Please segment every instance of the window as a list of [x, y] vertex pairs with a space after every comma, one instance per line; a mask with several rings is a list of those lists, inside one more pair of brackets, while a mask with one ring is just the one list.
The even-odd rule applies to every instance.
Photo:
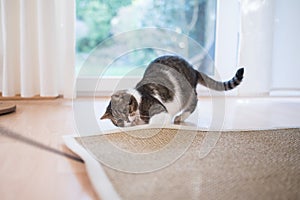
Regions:
[[[97, 48], [97, 45], [110, 37], [124, 32], [147, 27], [151, 27], [166, 28], [180, 34], [185, 34], [192, 38], [210, 52], [210, 57], [214, 57], [215, 22], [216, 4], [216, 0], [175, 1], [147, 0], [115, 0], [111, 1], [107, 0], [77, 0], [77, 43], [76, 47], [77, 53], [77, 71], [94, 48]], [[133, 50], [117, 58], [113, 58], [114, 62], [107, 73], [108, 76], [121, 76], [131, 68], [138, 66], [142, 68], [136, 72], [142, 74], [144, 66], [157, 56], [168, 53], [161, 49], [144, 48], [144, 49]], [[93, 76], [96, 69], [103, 66], [98, 62], [111, 56], [110, 53], [116, 48], [123, 48], [122, 45], [134, 46], [134, 43], [139, 42], [139, 38], [134, 38], [134, 33], [131, 38], [126, 43], [117, 41], [113, 41], [105, 47], [103, 47], [99, 53], [98, 58], [95, 62], [89, 62], [91, 66], [88, 71], [82, 72], [88, 76]], [[146, 39], [154, 43], [161, 43], [160, 39], [154, 36]], [[193, 52], [193, 49], [189, 49], [188, 56], [193, 57], [201, 52]], [[164, 42], [166, 46], [174, 45], [174, 38]], [[184, 47], [183, 41], [178, 41], [177, 45]]]
[[[215, 60], [216, 46], [217, 5], [222, 1], [214, 0], [191, 0], [176, 1], [172, 0], [168, 1], [156, 0], [76, 0], [77, 5], [76, 10], [77, 17], [76, 40], [76, 70], [78, 75], [77, 82], [77, 92], [86, 94], [95, 92], [95, 83], [101, 95], [105, 95], [110, 94], [119, 83], [115, 83], [125, 76], [129, 79], [123, 82], [123, 87], [132, 86], [140, 79], [148, 63], [155, 58], [161, 55], [168, 54], [178, 54], [186, 58], [201, 71], [211, 75], [215, 72], [213, 61]], [[101, 79], [101, 85], [99, 88], [99, 79]], [[236, 2], [238, 0], [228, 0]]]

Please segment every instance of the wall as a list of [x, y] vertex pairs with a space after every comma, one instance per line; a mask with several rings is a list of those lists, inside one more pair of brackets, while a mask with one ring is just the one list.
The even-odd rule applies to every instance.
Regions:
[[240, 0], [240, 15], [241, 19], [240, 30], [239, 57], [239, 65], [245, 67], [245, 73], [244, 80], [240, 88], [240, 94], [249, 96], [268, 95], [270, 88], [271, 79], [272, 63], [273, 37], [273, 20], [275, 3], [274, 0], [267, 0], [263, 1], [259, 0]]
[[299, 13], [300, 4], [300, 0], [263, 0], [240, 0], [241, 15], [239, 53], [239, 66], [245, 66], [245, 79], [239, 90], [241, 95], [251, 95], [255, 96], [260, 95], [279, 95], [283, 96], [300, 95], [300, 33], [300, 11]]

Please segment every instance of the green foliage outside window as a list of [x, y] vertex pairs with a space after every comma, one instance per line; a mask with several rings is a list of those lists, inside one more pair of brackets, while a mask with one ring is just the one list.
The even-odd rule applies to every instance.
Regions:
[[[208, 50], [212, 47], [214, 48], [215, 14], [216, 1], [214, 0], [130, 0], [76, 0], [76, 40], [77, 62], [82, 64], [84, 59], [98, 44], [109, 37], [119, 33], [146, 27], [154, 27], [170, 29], [183, 34], [188, 35]], [[134, 51], [120, 59], [113, 65], [111, 75], [120, 75], [128, 68], [135, 66], [143, 66], [161, 53], [155, 50], [149, 48], [141, 51]], [[89, 72], [86, 72], [87, 75], [93, 75], [93, 69], [101, 68], [99, 60], [110, 58], [110, 52], [112, 52], [117, 48], [122, 48], [122, 45], [132, 46], [141, 39], [133, 36], [130, 40], [126, 41], [126, 44], [119, 41], [110, 46], [108, 43], [105, 50], [99, 52], [97, 56], [99, 59], [89, 63], [91, 66]], [[159, 43], [161, 39], [153, 37], [154, 38], [141, 38], [149, 40], [154, 43]], [[200, 52], [190, 52], [190, 54], [195, 55]], [[211, 51], [211, 57], [213, 57], [214, 51]], [[174, 45], [172, 40], [169, 45]], [[187, 51], [192, 51], [187, 48]], [[167, 41], [164, 42], [168, 45]]]
[[111, 35], [110, 31], [111, 27], [111, 23], [112, 18], [116, 15], [119, 8], [130, 4], [132, 0], [76, 0], [76, 11], [77, 23], [81, 24], [85, 30], [86, 34], [81, 36], [77, 37], [77, 52], [88, 52], [95, 47], [98, 43], [102, 41]]

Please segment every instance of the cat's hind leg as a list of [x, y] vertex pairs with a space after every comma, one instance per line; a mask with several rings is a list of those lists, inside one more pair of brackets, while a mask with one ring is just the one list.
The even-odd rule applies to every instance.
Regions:
[[197, 106], [197, 101], [198, 103], [197, 96], [195, 95], [193, 95], [188, 103], [181, 113], [177, 116], [175, 117], [174, 122], [175, 124], [179, 124], [184, 121], [193, 113]]

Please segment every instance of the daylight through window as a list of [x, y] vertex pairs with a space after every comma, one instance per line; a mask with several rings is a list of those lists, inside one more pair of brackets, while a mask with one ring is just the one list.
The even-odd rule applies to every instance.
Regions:
[[[173, 53], [161, 49], [145, 48], [133, 50], [116, 58], [112, 58], [111, 52], [115, 52], [116, 49], [124, 48], [139, 42], [140, 38], [135, 38], [134, 35], [125, 41], [117, 41], [108, 43], [101, 47], [101, 51], [97, 51], [96, 55], [97, 59], [90, 59], [87, 64], [85, 61], [96, 47], [108, 38], [112, 37], [114, 41], [114, 36], [124, 32], [150, 27], [154, 27], [166, 29], [176, 32], [178, 34], [183, 34], [188, 36], [194, 40], [203, 47], [203, 51], [199, 52], [175, 39], [169, 38], [169, 41], [163, 41], [165, 46], [177, 45], [182, 48], [186, 48], [186, 53], [189, 58], [193, 58], [192, 63], [196, 65], [199, 70], [211, 74], [213, 70], [213, 65], [199, 65], [197, 57], [203, 58], [202, 54], [208, 52], [210, 60], [214, 60], [215, 40], [216, 10], [216, 0], [184, 0], [176, 1], [172, 0], [168, 1], [156, 0], [76, 0], [76, 68], [78, 73], [81, 66], [85, 64], [89, 65], [88, 70], [79, 73], [88, 76], [94, 76], [96, 71], [100, 68], [107, 67], [101, 65], [101, 59], [110, 59], [114, 60], [105, 75], [108, 76], [122, 76], [132, 69], [137, 69], [134, 74], [141, 77], [147, 64], [152, 60], [160, 55]], [[141, 38], [147, 40], [153, 44], [162, 42], [159, 36], [153, 35], [153, 37]]]

